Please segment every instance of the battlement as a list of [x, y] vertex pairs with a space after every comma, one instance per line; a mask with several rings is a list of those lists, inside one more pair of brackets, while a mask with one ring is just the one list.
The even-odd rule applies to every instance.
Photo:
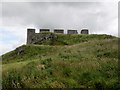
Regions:
[[54, 29], [54, 33], [60, 33], [64, 34], [64, 30], [62, 29]]
[[40, 33], [43, 32], [50, 32], [50, 29], [40, 29]]
[[67, 34], [78, 34], [77, 30], [67, 30]]
[[32, 42], [32, 37], [35, 33], [35, 29], [27, 29], [27, 44], [31, 44]]
[[81, 34], [89, 34], [89, 33], [88, 29], [82, 29], [81, 32]]
[[[56, 35], [52, 33], [45, 34], [42, 32], [50, 32], [50, 29], [41, 29], [40, 28], [39, 33], [35, 33], [35, 29], [27, 29], [27, 44], [38, 44], [36, 43], [41, 42], [45, 40], [51, 40], [56, 38], [57, 36]], [[54, 33], [57, 33], [64, 34], [64, 29], [54, 29]], [[67, 30], [67, 34], [78, 34], [78, 31], [76, 30]], [[80, 33], [81, 34], [89, 34], [89, 33], [88, 29], [82, 29]]]

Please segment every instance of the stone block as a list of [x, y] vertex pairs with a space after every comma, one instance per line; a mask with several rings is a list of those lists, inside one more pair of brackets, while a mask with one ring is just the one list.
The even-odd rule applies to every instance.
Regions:
[[62, 29], [54, 29], [54, 33], [63, 33], [64, 35], [64, 30]]
[[77, 30], [67, 30], [67, 34], [78, 34]]
[[88, 29], [82, 29], [81, 32], [81, 34], [89, 34], [89, 33]]
[[40, 29], [40, 33], [43, 32], [50, 32], [50, 29]]

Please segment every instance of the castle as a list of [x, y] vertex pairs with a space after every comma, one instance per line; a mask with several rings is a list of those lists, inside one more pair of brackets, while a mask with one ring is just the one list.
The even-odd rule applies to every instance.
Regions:
[[[46, 32], [50, 32], [50, 29], [40, 29], [39, 33], [35, 33], [35, 29], [27, 29], [27, 44], [39, 44], [39, 42], [45, 41], [44, 40], [51, 40], [55, 38], [57, 38], [56, 34], [54, 34], [54, 33], [61, 33], [61, 34], [64, 34], [64, 30], [63, 29], [54, 29], [54, 33], [46, 33]], [[77, 30], [67, 30], [67, 34], [78, 34]], [[89, 32], [88, 29], [82, 29], [81, 32], [80, 32], [81, 34], [89, 34]], [[44, 32], [45, 32], [45, 33]], [[46, 34], [45, 33], [46, 33]]]

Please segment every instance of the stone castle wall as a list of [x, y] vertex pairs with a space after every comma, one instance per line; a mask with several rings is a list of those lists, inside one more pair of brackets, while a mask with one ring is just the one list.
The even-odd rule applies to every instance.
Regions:
[[[52, 40], [58, 37], [54, 34], [52, 33], [50, 33], [45, 34], [44, 32], [50, 32], [50, 29], [40, 29], [40, 32], [39, 33], [35, 33], [35, 29], [27, 29], [27, 44], [36, 44], [43, 41], [48, 40]], [[78, 34], [77, 30], [67, 30], [67, 34]], [[64, 34], [64, 30], [62, 29], [54, 29], [54, 33], [60, 33]], [[81, 32], [81, 34], [89, 34], [89, 33], [88, 29], [82, 29]]]
[[54, 29], [54, 33], [63, 33], [64, 35], [64, 30], [62, 29]]
[[67, 30], [67, 34], [78, 34], [77, 30]]

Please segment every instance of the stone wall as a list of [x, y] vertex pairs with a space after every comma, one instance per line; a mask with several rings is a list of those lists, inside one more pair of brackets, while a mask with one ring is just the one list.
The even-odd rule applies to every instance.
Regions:
[[50, 29], [40, 29], [40, 32], [50, 32]]
[[88, 29], [82, 29], [81, 32], [81, 34], [89, 34]]
[[[55, 33], [60, 33], [64, 34], [64, 30], [62, 29], [55, 29], [54, 28], [54, 33], [42, 33], [43, 32], [50, 32], [50, 29], [40, 29], [40, 33], [35, 33], [35, 29], [27, 29], [27, 44], [36, 44], [43, 41], [48, 40], [52, 40], [58, 37], [54, 34]], [[77, 30], [67, 30], [67, 34], [78, 34]], [[81, 34], [89, 34], [89, 33], [88, 29], [82, 29], [81, 32]]]
[[27, 44], [31, 44], [32, 42], [32, 36], [35, 35], [35, 29], [27, 29]]
[[64, 35], [64, 30], [62, 29], [54, 29], [54, 33], [63, 33]]
[[56, 38], [58, 37], [54, 34], [52, 33], [43, 34], [45, 33], [35, 33], [35, 29], [27, 29], [27, 44], [36, 44], [43, 41], [48, 40], [52, 40]]
[[78, 34], [77, 30], [67, 30], [67, 34]]
[[47, 34], [42, 34], [36, 33], [32, 38], [32, 43], [30, 44], [36, 44], [46, 40], [52, 40], [57, 38], [57, 36], [56, 35], [51, 33]]

